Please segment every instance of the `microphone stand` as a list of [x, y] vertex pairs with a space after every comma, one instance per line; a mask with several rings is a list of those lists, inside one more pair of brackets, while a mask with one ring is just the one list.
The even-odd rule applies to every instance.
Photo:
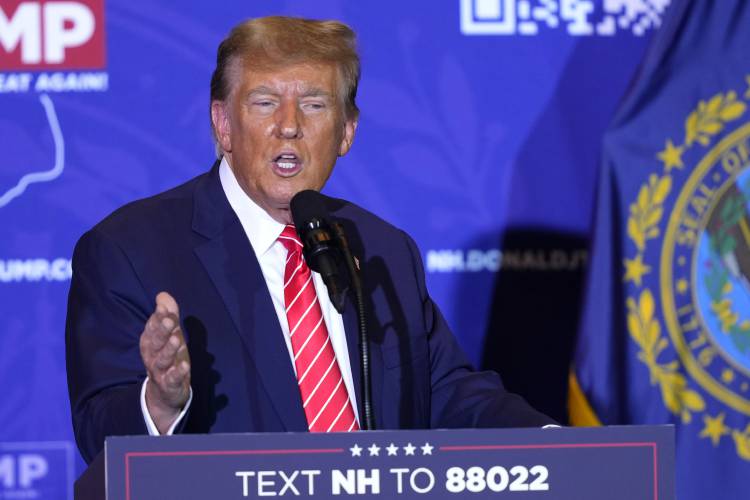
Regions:
[[355, 299], [359, 330], [359, 349], [361, 374], [363, 418], [361, 423], [363, 430], [376, 430], [372, 406], [370, 356], [361, 276], [357, 268], [341, 223], [336, 222], [331, 224], [340, 247], [344, 256], [350, 276]]

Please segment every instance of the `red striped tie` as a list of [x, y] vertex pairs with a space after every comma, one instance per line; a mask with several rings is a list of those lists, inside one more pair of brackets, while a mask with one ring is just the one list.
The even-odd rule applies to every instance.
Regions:
[[315, 432], [350, 431], [359, 429], [358, 425], [324, 320], [315, 290], [311, 272], [302, 255], [302, 245], [293, 226], [287, 225], [278, 239], [288, 250], [284, 276], [284, 298], [297, 377], [309, 430]]

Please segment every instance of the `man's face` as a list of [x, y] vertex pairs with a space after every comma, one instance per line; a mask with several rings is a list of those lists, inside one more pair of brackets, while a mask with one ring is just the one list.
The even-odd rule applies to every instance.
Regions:
[[322, 63], [298, 64], [270, 70], [250, 69], [238, 63], [230, 77], [232, 88], [227, 100], [212, 102], [212, 117], [218, 140], [239, 183], [250, 198], [281, 223], [291, 223], [290, 200], [298, 192], [307, 189], [320, 190], [328, 179], [338, 156], [346, 155], [351, 145], [356, 127], [356, 121], [345, 117], [342, 100], [338, 95], [338, 73], [334, 65]]

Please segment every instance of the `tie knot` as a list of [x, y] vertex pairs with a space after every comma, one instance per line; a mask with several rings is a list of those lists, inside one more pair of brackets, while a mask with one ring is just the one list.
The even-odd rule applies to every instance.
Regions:
[[278, 239], [286, 248], [289, 253], [294, 252], [302, 250], [303, 246], [293, 225], [286, 225], [284, 229]]

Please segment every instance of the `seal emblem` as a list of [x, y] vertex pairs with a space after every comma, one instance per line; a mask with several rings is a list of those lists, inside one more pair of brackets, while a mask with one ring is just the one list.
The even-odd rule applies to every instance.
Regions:
[[[700, 103], [686, 116], [683, 142], [677, 144], [671, 139], [666, 139], [664, 149], [656, 154], [662, 166], [644, 181], [630, 207], [627, 229], [629, 255], [624, 259], [628, 332], [638, 349], [638, 357], [648, 368], [652, 385], [659, 387], [664, 406], [687, 424], [697, 421], [699, 437], [710, 439], [714, 447], [730, 436], [740, 457], [750, 461], [750, 425], [742, 426], [750, 414], [750, 121], [747, 102], [750, 98], [750, 88], [741, 96], [734, 89], [719, 93]], [[648, 264], [658, 264], [658, 271]], [[688, 153], [693, 161], [684, 160]]]

